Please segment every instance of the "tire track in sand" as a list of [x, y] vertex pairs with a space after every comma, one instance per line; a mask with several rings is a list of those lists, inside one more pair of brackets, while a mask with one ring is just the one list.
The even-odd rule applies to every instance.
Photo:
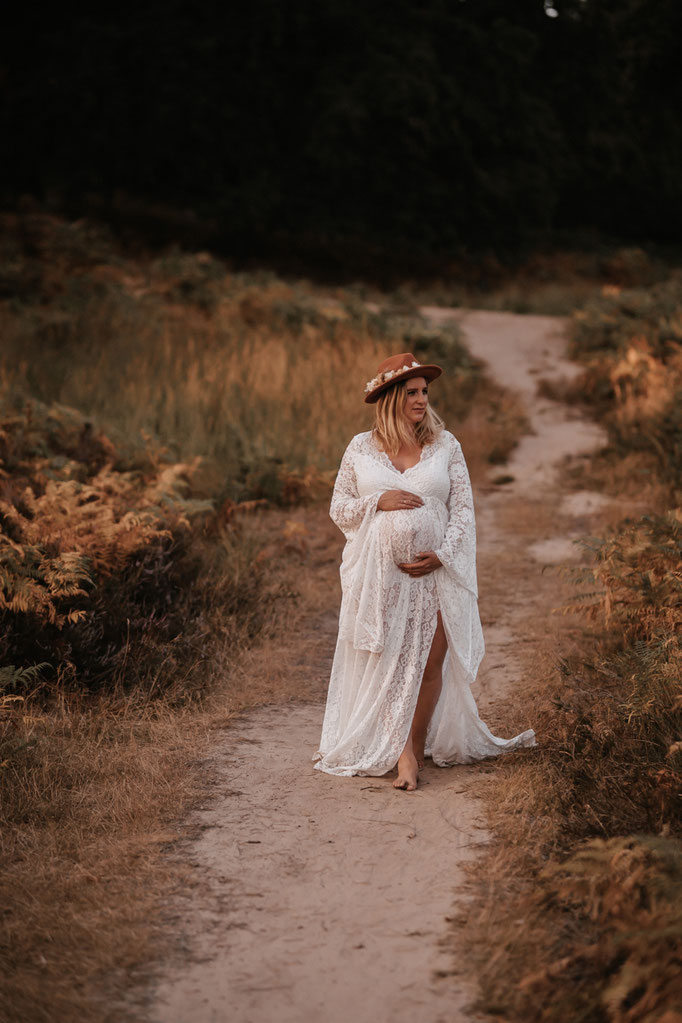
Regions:
[[[201, 836], [187, 847], [189, 877], [197, 882], [172, 901], [167, 923], [180, 931], [186, 954], [181, 961], [164, 964], [148, 997], [148, 1019], [160, 1023], [319, 1023], [414, 1023], [454, 1023], [477, 1018], [465, 1010], [476, 990], [472, 980], [457, 970], [448, 919], [463, 903], [463, 867], [490, 841], [476, 784], [492, 768], [484, 763], [443, 770], [427, 765], [416, 793], [393, 791], [392, 777], [343, 779], [313, 772], [311, 758], [319, 738], [323, 706], [268, 707], [249, 714], [228, 731], [214, 754], [220, 794], [190, 821]], [[507, 487], [485, 487], [476, 492], [481, 603], [487, 653], [474, 691], [483, 715], [498, 734], [513, 734], [534, 723], [505, 721], [504, 695], [521, 680], [520, 643], [534, 641], [520, 631], [531, 607], [551, 606], [553, 581], [528, 547], [550, 541], [562, 496], [558, 470], [563, 459], [591, 450], [603, 440], [600, 431], [560, 404], [536, 396], [537, 376], [565, 376], [575, 370], [564, 358], [563, 321], [548, 317], [430, 308], [422, 312], [434, 322], [459, 321], [472, 353], [488, 362], [492, 376], [522, 394], [534, 432], [522, 440], [505, 470], [515, 478]], [[516, 529], [507, 521], [510, 504], [520, 508], [530, 492], [533, 507], [552, 513], [537, 517], [538, 529]], [[329, 631], [329, 659], [335, 638]]]

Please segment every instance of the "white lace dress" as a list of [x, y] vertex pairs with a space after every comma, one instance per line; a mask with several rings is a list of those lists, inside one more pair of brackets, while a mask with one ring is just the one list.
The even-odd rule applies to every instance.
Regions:
[[[479, 716], [470, 688], [485, 650], [477, 604], [475, 517], [469, 476], [459, 442], [446, 430], [424, 448], [419, 463], [401, 473], [375, 444], [369, 431], [353, 437], [341, 461], [329, 513], [346, 537], [341, 568], [342, 599], [337, 640], [319, 749], [314, 757], [316, 769], [335, 775], [382, 775], [394, 767], [407, 740], [440, 608], [448, 645], [443, 671], [443, 688], [428, 730], [426, 752], [440, 766], [464, 763], [535, 744], [534, 732], [530, 729], [508, 740], [494, 736]], [[424, 498], [421, 508], [386, 512], [376, 510], [381, 493], [403, 488]], [[396, 566], [427, 550], [435, 550], [443, 566], [421, 578], [412, 578]]]

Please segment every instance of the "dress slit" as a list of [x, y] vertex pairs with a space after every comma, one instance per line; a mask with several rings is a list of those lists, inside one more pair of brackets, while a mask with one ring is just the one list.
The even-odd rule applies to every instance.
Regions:
[[[400, 753], [404, 749], [412, 727], [425, 670], [428, 659], [430, 655], [438, 625], [438, 616], [439, 610], [442, 616], [438, 598], [437, 589], [435, 587], [436, 599], [436, 605], [435, 614], [426, 632], [428, 638], [423, 647], [421, 662], [418, 666], [416, 683], [414, 687], [414, 695], [411, 712], [408, 717], [407, 724], [407, 730], [402, 738], [402, 745], [399, 741]], [[397, 757], [395, 762], [397, 765]]]

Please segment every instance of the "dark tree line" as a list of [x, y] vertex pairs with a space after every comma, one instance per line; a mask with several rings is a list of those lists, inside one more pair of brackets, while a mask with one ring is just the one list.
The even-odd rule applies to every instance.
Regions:
[[254, 0], [246, 4], [165, 0], [78, 5], [66, 2], [47, 9], [27, 8], [5, 32], [1, 73], [4, 199], [12, 203], [20, 194], [53, 195], [75, 206], [90, 195], [104, 199], [118, 193], [210, 218], [224, 244], [239, 253], [297, 246], [311, 252], [358, 246], [410, 259], [411, 254], [453, 255], [477, 249], [512, 250], [560, 230], [587, 228], [627, 239], [676, 240], [682, 235], [682, 79], [679, 70], [682, 6], [675, 0], [555, 0], [558, 16], [547, 17], [541, 0]]

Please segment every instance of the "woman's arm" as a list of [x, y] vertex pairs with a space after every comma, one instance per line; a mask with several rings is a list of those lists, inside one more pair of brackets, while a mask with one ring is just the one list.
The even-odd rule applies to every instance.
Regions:
[[347, 539], [351, 539], [362, 524], [367, 514], [372, 514], [376, 511], [378, 502], [382, 495], [378, 492], [361, 498], [358, 493], [354, 464], [356, 450], [356, 442], [354, 438], [348, 446], [343, 456], [334, 487], [330, 508], [330, 516], [335, 523], [342, 531]]
[[467, 468], [459, 442], [453, 438], [448, 467], [450, 482], [450, 488], [448, 500], [449, 519], [442, 545], [434, 552], [443, 566], [455, 568], [460, 566], [462, 554], [475, 558], [475, 523], [472, 488]]
[[420, 507], [425, 503], [420, 496], [405, 490], [387, 490], [362, 497], [358, 496], [358, 491], [354, 465], [358, 443], [355, 438], [349, 444], [343, 456], [335, 484], [330, 509], [330, 517], [349, 540], [359, 528], [368, 513], [373, 514], [378, 511], [407, 510]]

